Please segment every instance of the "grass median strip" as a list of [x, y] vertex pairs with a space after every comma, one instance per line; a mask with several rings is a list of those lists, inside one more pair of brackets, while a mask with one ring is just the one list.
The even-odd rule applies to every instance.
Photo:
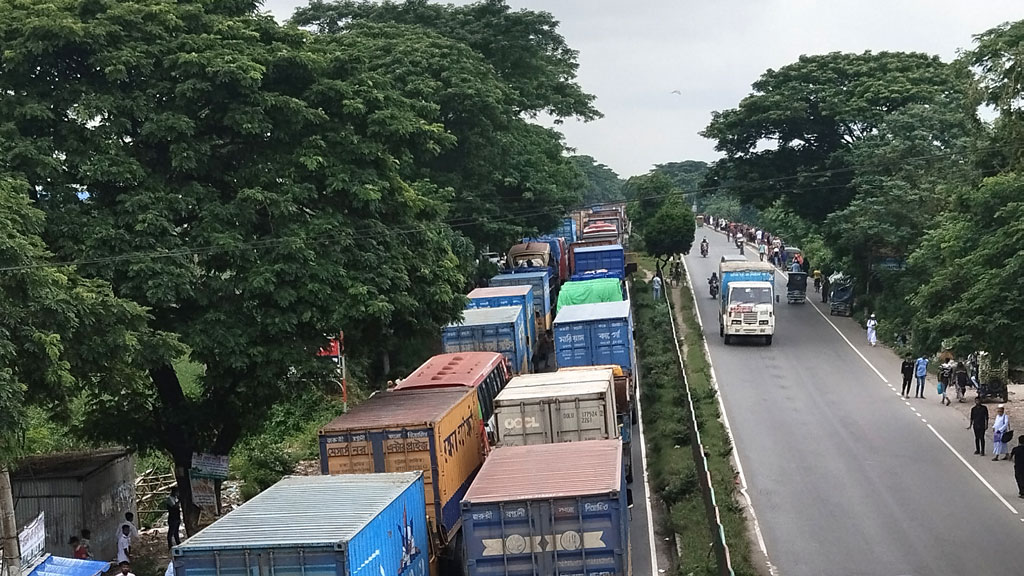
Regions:
[[[647, 284], [637, 280], [632, 294], [642, 375], [644, 414], [651, 485], [668, 508], [670, 529], [678, 535], [681, 552], [678, 564], [678, 575], [718, 574], [710, 547], [712, 539], [698, 481], [698, 474], [689, 443], [696, 440], [690, 430], [686, 396], [672, 332], [669, 310], [664, 301], [655, 302]], [[684, 367], [691, 390], [697, 421], [704, 447], [735, 574], [740, 575], [757, 574], [751, 562], [750, 545], [744, 509], [737, 498], [736, 474], [730, 459], [732, 448], [719, 414], [716, 393], [711, 383], [710, 368], [701, 344], [701, 331], [694, 314], [692, 297], [688, 287], [676, 289], [678, 329], [684, 342]]]

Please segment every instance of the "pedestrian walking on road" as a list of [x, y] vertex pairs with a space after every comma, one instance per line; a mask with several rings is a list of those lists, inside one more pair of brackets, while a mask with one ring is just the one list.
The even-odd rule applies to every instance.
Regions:
[[821, 284], [821, 299], [822, 303], [828, 303], [830, 287], [830, 282], [827, 276], [823, 274]]
[[965, 401], [966, 395], [966, 390], [969, 379], [967, 369], [963, 362], [957, 362], [953, 375], [953, 379], [956, 391], [957, 400], [961, 403]]
[[989, 413], [987, 408], [982, 402], [981, 397], [975, 397], [975, 407], [972, 407], [968, 429], [973, 429], [975, 440], [975, 455], [985, 455], [985, 434], [989, 425]]
[[766, 245], [763, 243], [759, 243], [758, 250], [759, 257], [760, 261], [764, 261], [766, 255], [767, 249]]
[[1011, 452], [1009, 457], [1014, 463], [1014, 472], [1017, 485], [1019, 498], [1024, 499], [1024, 434], [1018, 440], [1018, 444]]
[[915, 361], [915, 375], [917, 380], [915, 398], [925, 398], [924, 393], [927, 371], [928, 361], [923, 354]]
[[875, 347], [877, 342], [877, 327], [878, 323], [875, 314], [871, 314], [867, 322], [867, 336], [869, 343], [872, 347]]
[[[901, 366], [902, 384], [901, 396], [908, 399], [912, 380], [914, 375], [914, 360], [909, 356], [904, 358]], [[987, 430], [987, 423], [985, 427]]]
[[655, 276], [652, 281], [653, 291], [653, 296], [656, 301], [661, 299], [662, 280], [660, 276]]
[[993, 461], [1000, 460], [999, 456], [1003, 454], [1003, 460], [1008, 459], [1008, 447], [1006, 442], [1009, 438], [1010, 427], [1008, 417], [1005, 413], [1005, 406], [1001, 403], [997, 408], [995, 421], [993, 425], [994, 434], [993, 439], [993, 452], [994, 456]]

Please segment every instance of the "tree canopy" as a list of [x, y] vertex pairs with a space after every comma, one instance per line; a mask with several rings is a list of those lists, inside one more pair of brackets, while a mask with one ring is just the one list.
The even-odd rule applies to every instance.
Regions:
[[881, 135], [893, 115], [906, 108], [915, 106], [935, 110], [937, 114], [965, 112], [970, 88], [966, 70], [960, 65], [943, 63], [938, 57], [917, 53], [888, 52], [856, 54], [840, 53], [806, 56], [778, 70], [768, 70], [753, 85], [753, 93], [743, 99], [736, 108], [712, 113], [712, 120], [702, 134], [716, 142], [716, 148], [726, 156], [714, 164], [709, 175], [709, 186], [727, 186], [744, 201], [764, 208], [780, 197], [801, 217], [819, 222], [832, 212], [847, 205], [856, 194], [849, 151], [863, 140]]
[[[520, 205], [560, 206], [573, 200], [575, 172], [566, 160], [558, 133], [518, 119], [512, 93], [476, 51], [429, 30], [396, 24], [360, 22], [340, 34], [308, 34], [255, 12], [251, 3], [169, 3], [159, 0], [38, 3], [14, 0], [0, 9], [0, 38], [6, 49], [0, 68], [0, 163], [22, 180], [13, 186], [48, 214], [42, 235], [60, 259], [80, 261], [81, 274], [112, 285], [115, 293], [149, 309], [144, 329], [161, 335], [136, 364], [145, 377], [93, 378], [82, 382], [90, 399], [87, 429], [98, 438], [167, 450], [183, 475], [194, 452], [226, 453], [274, 404], [330, 375], [312, 356], [328, 335], [344, 328], [351, 357], [375, 357], [415, 331], [432, 331], [457, 317], [463, 306], [464, 271], [453, 248], [462, 249], [462, 228], [490, 215], [459, 211], [460, 202], [480, 193], [480, 205], [507, 192], [516, 198], [495, 208], [509, 227], [543, 226], [543, 218], [513, 210]], [[184, 388], [173, 366], [184, 350], [205, 367], [196, 390]], [[33, 261], [47, 261], [44, 254], [28, 254]], [[189, 509], [185, 521], [195, 522], [195, 509]]]
[[583, 185], [582, 199], [583, 205], [589, 205], [610, 202], [622, 201], [624, 197], [624, 182], [615, 171], [603, 164], [596, 161], [593, 157], [585, 155], [570, 156], [570, 161], [581, 172]]
[[357, 50], [365, 55], [367, 65], [412, 97], [421, 97], [439, 106], [437, 121], [454, 142], [428, 161], [415, 163], [416, 175], [454, 191], [449, 204], [450, 218], [461, 222], [457, 230], [478, 245], [505, 245], [520, 237], [555, 229], [562, 215], [580, 203], [581, 177], [565, 156], [561, 134], [528, 121], [542, 113], [558, 119], [573, 117], [588, 120], [600, 117], [592, 105], [594, 97], [583, 92], [576, 81], [576, 54], [557, 31], [557, 23], [549, 13], [510, 9], [504, 1], [492, 0], [459, 6], [412, 0], [405, 2], [314, 2], [296, 11], [292, 22], [315, 30], [318, 37], [337, 38], [339, 49], [353, 49], [353, 35], [362, 35]]

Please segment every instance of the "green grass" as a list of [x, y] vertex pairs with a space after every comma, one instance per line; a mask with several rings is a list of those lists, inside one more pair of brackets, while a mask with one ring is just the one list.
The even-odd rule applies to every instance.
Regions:
[[[669, 508], [669, 526], [679, 537], [683, 553], [679, 559], [679, 575], [717, 574], [713, 555], [708, 556], [712, 538], [703, 505], [690, 445], [694, 438], [691, 430], [685, 388], [675, 348], [667, 307], [663, 301], [654, 302], [646, 283], [635, 282], [633, 294], [643, 391], [645, 435], [648, 447], [650, 480], [653, 488]], [[684, 285], [679, 313], [683, 321], [684, 332], [694, 338], [686, 351], [685, 368], [692, 392], [697, 421], [705, 450], [735, 574], [744, 576], [756, 574], [750, 560], [750, 547], [744, 513], [737, 500], [735, 473], [730, 460], [731, 446], [719, 416], [716, 396], [710, 381], [710, 368], [704, 356], [690, 292]]]

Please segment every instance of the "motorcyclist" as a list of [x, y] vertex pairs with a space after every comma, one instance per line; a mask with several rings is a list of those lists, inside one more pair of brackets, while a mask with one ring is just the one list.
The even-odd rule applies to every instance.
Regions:
[[713, 297], [718, 292], [719, 286], [719, 279], [716, 272], [713, 272], [711, 276], [708, 280], [709, 290]]
[[704, 237], [701, 242], [700, 247], [700, 251], [702, 256], [706, 256], [708, 252], [709, 245], [706, 237]]

